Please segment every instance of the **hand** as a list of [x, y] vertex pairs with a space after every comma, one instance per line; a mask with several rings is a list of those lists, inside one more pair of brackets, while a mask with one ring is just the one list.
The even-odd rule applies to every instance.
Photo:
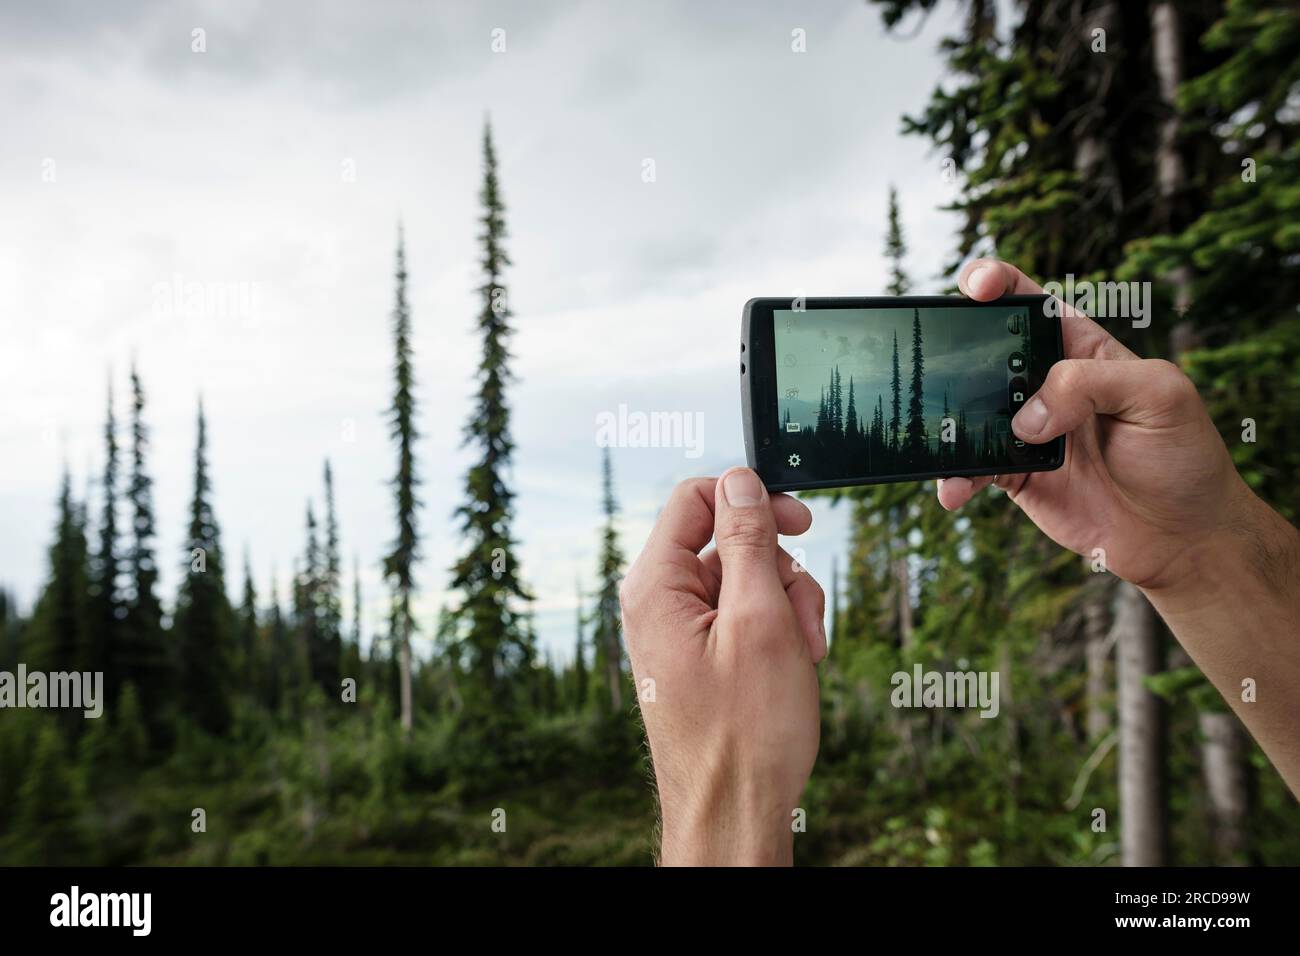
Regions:
[[[952, 478], [939, 482], [938, 499], [946, 509], [958, 508], [993, 480], [1055, 542], [1087, 557], [1104, 548], [1106, 569], [1146, 590], [1160, 590], [1193, 576], [1203, 558], [1255, 502], [1239, 475], [1192, 382], [1174, 365], [1162, 360], [1141, 360], [1089, 318], [1063, 305], [1062, 330], [1066, 359], [1053, 366], [1042, 387], [1013, 418], [1012, 429], [1025, 442], [1043, 443], [1065, 434], [1065, 463], [1056, 471], [974, 478]], [[1039, 294], [1044, 290], [1013, 266], [989, 258], [969, 262], [959, 277], [959, 288], [974, 300], [989, 301], [1006, 294]]]
[[[1300, 533], [1247, 489], [1192, 384], [1172, 363], [1139, 359], [1087, 317], [1063, 307], [1062, 328], [1066, 359], [1053, 367], [1040, 390], [1016, 415], [1011, 428], [1025, 441], [1039, 443], [1066, 435], [1065, 462], [1057, 471], [1000, 476], [995, 481], [1040, 528], [1060, 545], [1090, 557], [1094, 548], [1104, 548], [1108, 570], [1140, 587], [1193, 660], [1249, 729], [1296, 795], [1300, 795], [1300, 652], [1295, 624], [1300, 618]], [[1031, 294], [1043, 291], [1013, 266], [985, 258], [966, 265], [958, 286], [972, 298], [987, 302], [1007, 293]], [[952, 478], [940, 483], [938, 498], [946, 509], [958, 508], [991, 479]], [[1247, 697], [1242, 688], [1257, 685], [1268, 689]]]
[[[792, 815], [812, 768], [819, 744], [819, 697], [815, 664], [825, 656], [824, 595], [818, 583], [777, 545], [777, 534], [798, 535], [810, 528], [811, 514], [803, 504], [785, 495], [770, 496], [753, 471], [736, 467], [720, 477], [689, 480], [678, 485], [621, 588], [624, 630], [659, 789], [662, 823], [662, 864], [789, 864], [792, 860]], [[714, 536], [717, 550], [699, 554]], [[642, 686], [653, 680], [653, 701]]]

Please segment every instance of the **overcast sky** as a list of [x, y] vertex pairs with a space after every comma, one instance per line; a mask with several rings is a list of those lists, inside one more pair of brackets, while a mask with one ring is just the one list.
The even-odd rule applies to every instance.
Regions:
[[[452, 519], [468, 457], [460, 447], [480, 344], [474, 333], [481, 128], [490, 113], [497, 141], [513, 263], [505, 279], [515, 319], [513, 405], [521, 571], [536, 593], [539, 631], [560, 658], [571, 655], [576, 576], [591, 586], [599, 520], [597, 415], [619, 409], [700, 414], [701, 449], [614, 449], [624, 548], [634, 557], [673, 483], [742, 462], [737, 359], [741, 305], [753, 295], [881, 295], [888, 280], [881, 255], [888, 185], [897, 185], [917, 293], [941, 291], [956, 223], [937, 209], [954, 197], [925, 141], [899, 136], [901, 114], [920, 110], [941, 75], [936, 45], [954, 11], [944, 7], [908, 40], [884, 35], [877, 12], [862, 2], [669, 3], [41, 2], [0, 11], [0, 96], [5, 104], [0, 196], [0, 577], [28, 608], [45, 574], [59, 473], [66, 462], [95, 509], [109, 371], [124, 417], [127, 367], [134, 356], [148, 393], [164, 601], [171, 602], [180, 573], [198, 394], [206, 405], [216, 506], [236, 586], [246, 545], [263, 595], [275, 566], [284, 599], [309, 495], [319, 502], [322, 461], [333, 461], [346, 563], [360, 559], [369, 631], [384, 620], [378, 560], [392, 536], [391, 450], [383, 414], [390, 396], [392, 273], [397, 220], [405, 223], [418, 386], [424, 546], [419, 613], [430, 624], [461, 546]], [[819, 504], [813, 533], [801, 540], [810, 569], [824, 580], [844, 537], [844, 517]], [[794, 30], [804, 31], [806, 53], [792, 52]]]

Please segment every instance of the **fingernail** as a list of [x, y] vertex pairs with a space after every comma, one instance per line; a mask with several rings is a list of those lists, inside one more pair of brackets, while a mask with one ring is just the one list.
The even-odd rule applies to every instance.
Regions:
[[1016, 414], [1012, 421], [1012, 428], [1016, 435], [1024, 439], [1029, 439], [1039, 434], [1045, 426], [1048, 418], [1048, 411], [1044, 403], [1039, 397], [1035, 396]]
[[967, 283], [968, 290], [973, 292], [981, 276], [992, 271], [992, 267], [987, 265], [982, 265], [971, 272], [968, 278]]
[[747, 507], [759, 504], [763, 497], [763, 487], [756, 474], [748, 469], [737, 469], [727, 475], [723, 482], [723, 488], [724, 496], [728, 504], [734, 507]]

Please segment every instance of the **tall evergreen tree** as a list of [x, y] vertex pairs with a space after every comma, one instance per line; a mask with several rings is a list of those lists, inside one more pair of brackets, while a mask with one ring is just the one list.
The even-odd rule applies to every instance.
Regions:
[[323, 559], [314, 510], [309, 500], [306, 508], [305, 529], [305, 548], [295, 590], [295, 618], [300, 648], [306, 662], [306, 674], [312, 684], [327, 692], [333, 690], [324, 684], [324, 675], [327, 669], [328, 650], [322, 625], [321, 586], [324, 574]]
[[893, 342], [891, 384], [891, 415], [888, 426], [888, 443], [891, 449], [896, 451], [900, 448], [901, 413], [901, 384], [897, 332], [894, 331]]
[[596, 670], [602, 689], [601, 699], [608, 704], [609, 713], [619, 713], [622, 709], [623, 671], [622, 667], [621, 612], [618, 594], [624, 561], [616, 526], [618, 508], [614, 490], [610, 450], [607, 446], [603, 449], [602, 470], [602, 509], [604, 518], [599, 559], [593, 638], [596, 654]]
[[507, 481], [514, 448], [505, 389], [510, 380], [508, 343], [512, 333], [503, 274], [510, 262], [503, 245], [506, 232], [504, 209], [497, 176], [497, 162], [490, 127], [485, 127], [483, 142], [484, 179], [480, 197], [483, 207], [481, 240], [483, 281], [479, 288], [482, 301], [477, 323], [483, 338], [483, 349], [477, 372], [478, 385], [475, 406], [465, 432], [465, 443], [477, 452], [466, 476], [466, 500], [457, 511], [468, 549], [454, 567], [452, 586], [461, 592], [463, 598], [456, 612], [464, 631], [470, 670], [466, 696], [467, 706], [507, 704], [510, 689], [502, 677], [532, 658], [532, 650], [518, 605], [531, 599], [520, 576], [511, 529], [514, 495]]
[[185, 550], [186, 573], [183, 577], [178, 598], [174, 629], [179, 644], [182, 705], [198, 724], [210, 733], [222, 733], [228, 728], [231, 716], [228, 697], [230, 666], [230, 647], [233, 619], [226, 591], [219, 531], [211, 501], [211, 486], [208, 474], [206, 421], [201, 401], [198, 410], [193, 493]]
[[85, 669], [89, 615], [87, 603], [88, 550], [82, 509], [72, 497], [70, 477], [65, 468], [58, 503], [58, 516], [53, 543], [49, 552], [49, 577], [34, 610], [29, 632], [27, 664], [34, 670], [55, 671], [76, 671]]
[[266, 672], [264, 684], [265, 703], [273, 711], [278, 710], [285, 701], [296, 657], [293, 638], [286, 622], [280, 600], [276, 574], [272, 568], [268, 597], [268, 617], [266, 659]]
[[918, 463], [923, 461], [928, 450], [928, 439], [924, 415], [924, 351], [919, 309], [914, 309], [912, 345], [912, 360], [906, 433], [906, 451], [911, 460]]
[[129, 588], [119, 650], [112, 656], [119, 669], [119, 682], [131, 682], [136, 688], [144, 717], [154, 743], [163, 743], [167, 737], [172, 699], [171, 662], [163, 628], [161, 604], [157, 595], [157, 568], [154, 545], [156, 535], [152, 483], [146, 464], [149, 447], [149, 430], [144, 420], [145, 394], [134, 363], [130, 371], [132, 397], [131, 414], [131, 469], [126, 494], [127, 504], [132, 516], [131, 534], [126, 563]]
[[328, 696], [339, 693], [340, 668], [343, 648], [343, 634], [341, 588], [342, 577], [339, 547], [339, 533], [335, 505], [334, 487], [331, 467], [328, 459], [324, 466], [325, 528], [318, 595], [320, 614], [320, 659], [317, 665], [317, 679]]
[[831, 398], [830, 411], [830, 424], [833, 435], [838, 438], [842, 435], [844, 428], [843, 401], [840, 373], [836, 365], [832, 370], [830, 393]]
[[394, 491], [397, 534], [391, 550], [384, 560], [385, 575], [393, 589], [393, 604], [390, 615], [399, 671], [400, 720], [403, 730], [409, 734], [413, 726], [411, 638], [415, 628], [412, 610], [413, 568], [420, 551], [417, 521], [419, 479], [415, 467], [415, 443], [418, 437], [415, 422], [414, 380], [410, 313], [406, 297], [407, 276], [403, 236], [399, 226], [395, 276], [396, 284], [392, 323], [394, 339], [394, 395], [389, 411], [391, 435], [397, 445], [397, 470], [390, 484]]
[[890, 295], [899, 296], [905, 295], [909, 290], [910, 284], [903, 268], [903, 260], [907, 251], [899, 217], [899, 209], [896, 191], [892, 185], [889, 190], [888, 211], [888, 229], [886, 237], [886, 254], [890, 268], [890, 282], [886, 289]]
[[259, 657], [259, 629], [257, 595], [252, 573], [251, 560], [245, 548], [244, 559], [244, 578], [239, 615], [238, 646], [237, 653], [238, 665], [234, 670], [239, 673], [242, 686], [251, 691], [257, 687], [261, 679], [260, 671], [264, 663]]
[[860, 433], [860, 425], [855, 400], [853, 376], [851, 374], [848, 392], [848, 399], [846, 413], [846, 436], [851, 440], [856, 441]]
[[118, 448], [111, 377], [108, 389], [106, 419], [103, 433], [105, 444], [105, 457], [101, 483], [102, 498], [97, 547], [92, 556], [89, 577], [89, 613], [86, 667], [105, 674], [105, 693], [108, 701], [116, 701], [119, 690], [118, 682], [119, 670], [112, 660], [125, 612], [120, 582], [121, 560], [117, 519], [118, 475]]
[[343, 650], [341, 660], [341, 677], [360, 680], [362, 673], [361, 647], [363, 642], [362, 607], [362, 593], [360, 577], [359, 559], [354, 556], [352, 608], [352, 623], [351, 632], [347, 639], [343, 641]]
[[[948, 390], [946, 386], [943, 395], [943, 406], [940, 435], [940, 442], [938, 448], [939, 459], [941, 464], [948, 464], [951, 460], [952, 443], [944, 441], [949, 419], [951, 418]], [[955, 438], [955, 427], [952, 433]]]
[[574, 691], [574, 710], [581, 710], [585, 708], [588, 697], [588, 674], [586, 658], [586, 643], [584, 610], [582, 586], [580, 580], [576, 587], [577, 601], [575, 619]]
[[352, 639], [354, 644], [359, 648], [362, 644], [364, 639], [363, 632], [363, 614], [362, 591], [360, 576], [360, 561], [354, 554], [353, 583], [353, 618]]

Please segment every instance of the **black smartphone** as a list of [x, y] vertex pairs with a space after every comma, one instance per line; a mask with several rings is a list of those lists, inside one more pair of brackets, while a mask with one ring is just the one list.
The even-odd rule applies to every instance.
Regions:
[[1059, 468], [1064, 459], [1064, 438], [1041, 444], [1024, 443], [1011, 432], [1010, 421], [1021, 405], [1038, 390], [1052, 365], [1064, 357], [1060, 322], [1046, 295], [1008, 296], [986, 304], [959, 297], [755, 298], [745, 305], [742, 324], [741, 383], [747, 461], [771, 490], [813, 489], [948, 477], [1043, 471]]

